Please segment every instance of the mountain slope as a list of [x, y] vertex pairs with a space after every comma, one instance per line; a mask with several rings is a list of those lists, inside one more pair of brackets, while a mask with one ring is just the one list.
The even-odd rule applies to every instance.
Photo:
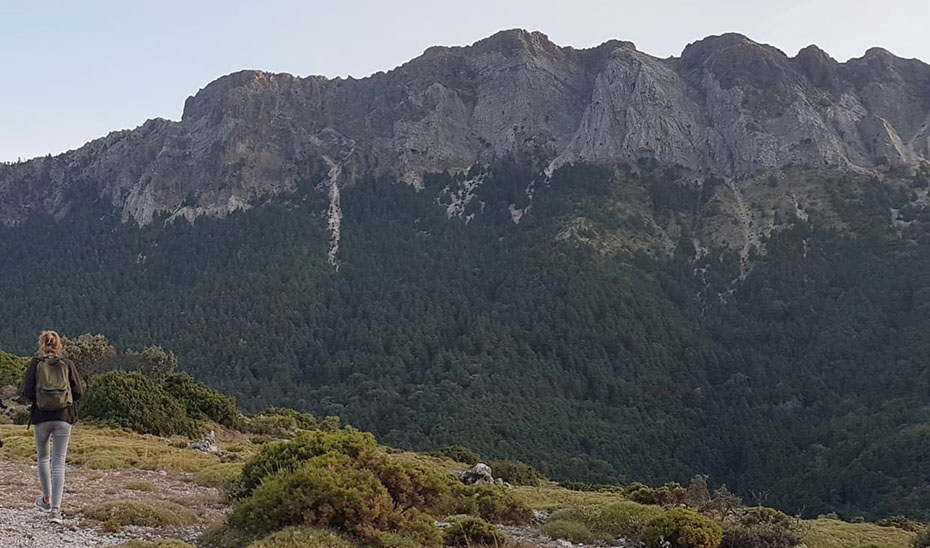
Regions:
[[117, 132], [64, 155], [0, 167], [0, 222], [14, 225], [40, 209], [61, 217], [78, 204], [78, 197], [96, 196], [122, 210], [123, 219], [149, 224], [156, 213], [191, 218], [201, 214], [222, 215], [303, 185], [349, 185], [366, 175], [386, 175], [420, 186], [425, 171], [464, 170], [508, 157], [526, 158], [548, 168], [579, 161], [652, 159], [722, 176], [740, 176], [789, 166], [860, 171], [925, 162], [930, 154], [930, 66], [919, 61], [900, 59], [881, 49], [871, 49], [861, 58], [839, 63], [812, 46], [791, 59], [776, 49], [735, 34], [711, 37], [687, 46], [680, 58], [658, 59], [637, 51], [632, 43], [611, 41], [586, 51], [557, 46], [539, 32], [505, 31], [467, 47], [435, 47], [392, 71], [357, 80], [244, 71], [220, 78], [186, 101], [182, 121], [150, 120], [136, 130]]
[[658, 60], [617, 41], [588, 50], [560, 49], [538, 33], [507, 31], [465, 48], [432, 48], [402, 67], [357, 81], [244, 72], [221, 78], [188, 100], [181, 122], [155, 120], [57, 157], [0, 167], [0, 318], [0, 347], [28, 353], [38, 330], [52, 326], [66, 333], [103, 332], [120, 346], [166, 345], [196, 374], [254, 409], [273, 404], [338, 415], [394, 444], [428, 449], [466, 439], [488, 456], [521, 458], [558, 479], [605, 482], [629, 479], [686, 481], [698, 472], [792, 512], [926, 516], [930, 419], [925, 406], [930, 380], [923, 362], [930, 282], [930, 178], [925, 168], [929, 66], [876, 50], [841, 65], [813, 47], [793, 58], [737, 35], [712, 37], [688, 46], [680, 58]]
[[[922, 515], [926, 469], [926, 394], [930, 384], [924, 365], [929, 252], [927, 211], [907, 193], [864, 177], [827, 180], [799, 173], [789, 189], [817, 183], [830, 191], [831, 213], [777, 211], [783, 225], [742, 256], [743, 248], [695, 247], [693, 234], [719, 225], [715, 232], [734, 230], [723, 198], [735, 192], [722, 182], [701, 192], [666, 169], [564, 167], [536, 192], [532, 207], [516, 225], [511, 214], [513, 191], [522, 196], [520, 171], [502, 166], [488, 173], [462, 215], [449, 218], [442, 201], [455, 179], [447, 175], [426, 177], [422, 190], [384, 180], [368, 180], [344, 190], [339, 269], [329, 265], [325, 190], [309, 189], [225, 218], [142, 227], [121, 224], [119, 212], [98, 206], [56, 223], [38, 220], [0, 231], [0, 252], [9, 266], [0, 271], [0, 315], [17, 320], [0, 325], [0, 345], [27, 353], [37, 330], [52, 325], [67, 333], [102, 331], [121, 345], [139, 347], [157, 342], [176, 351], [190, 370], [253, 409], [282, 404], [342, 417], [391, 443], [428, 449], [466, 439], [485, 455], [525, 459], [557, 478], [598, 482], [639, 479], [658, 483], [705, 473], [745, 494], [765, 491], [768, 503], [792, 511]], [[925, 177], [901, 182], [922, 195], [930, 185]], [[889, 211], [898, 207], [906, 220], [892, 225]]]

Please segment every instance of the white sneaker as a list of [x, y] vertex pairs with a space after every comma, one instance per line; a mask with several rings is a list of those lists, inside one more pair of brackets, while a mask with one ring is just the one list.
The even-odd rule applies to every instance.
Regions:
[[63, 519], [60, 509], [51, 509], [50, 512], [49, 519], [50, 523], [59, 524], [63, 524]]

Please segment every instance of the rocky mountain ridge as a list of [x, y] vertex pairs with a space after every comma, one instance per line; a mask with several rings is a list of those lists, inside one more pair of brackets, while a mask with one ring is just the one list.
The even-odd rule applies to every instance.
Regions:
[[122, 211], [123, 220], [145, 225], [159, 215], [191, 219], [203, 214], [221, 216], [273, 195], [311, 185], [330, 194], [330, 227], [338, 247], [339, 189], [367, 175], [386, 175], [419, 187], [425, 172], [460, 172], [507, 157], [530, 163], [547, 173], [564, 163], [653, 159], [700, 173], [739, 179], [782, 168], [875, 172], [915, 166], [930, 160], [930, 64], [899, 58], [877, 47], [843, 64], [813, 45], [792, 56], [737, 34], [708, 37], [687, 46], [679, 58], [660, 59], [638, 51], [631, 42], [611, 41], [583, 51], [555, 45], [543, 33], [509, 29], [466, 47], [433, 47], [401, 67], [358, 80], [245, 71], [223, 76], [187, 99], [181, 121], [150, 120], [136, 129], [116, 132], [59, 156], [0, 166], [0, 223], [14, 226], [40, 210], [60, 217], [89, 200], [103, 199]]

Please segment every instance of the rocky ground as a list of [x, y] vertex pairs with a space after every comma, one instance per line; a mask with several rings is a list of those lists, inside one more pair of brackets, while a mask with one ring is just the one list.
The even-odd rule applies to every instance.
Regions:
[[[63, 526], [49, 523], [45, 514], [34, 508], [34, 501], [40, 495], [36, 466], [0, 460], [0, 547], [7, 548], [103, 547], [115, 545], [131, 540], [150, 540], [170, 538], [190, 541], [199, 535], [206, 525], [168, 528], [124, 527], [117, 533], [105, 532], [100, 522], [84, 518], [81, 514], [82, 509], [110, 500], [133, 499], [155, 499], [175, 502], [194, 510], [205, 524], [222, 520], [226, 510], [219, 492], [215, 489], [196, 486], [189, 476], [131, 469], [99, 471], [69, 466], [65, 493], [62, 506], [65, 518]], [[125, 488], [132, 483], [148, 483], [154, 490], [142, 491]]]

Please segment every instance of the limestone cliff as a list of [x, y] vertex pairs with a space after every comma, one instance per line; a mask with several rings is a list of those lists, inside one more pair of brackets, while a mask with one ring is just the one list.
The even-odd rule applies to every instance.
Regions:
[[104, 200], [121, 210], [124, 219], [147, 225], [157, 213], [190, 219], [203, 214], [221, 216], [265, 198], [306, 185], [319, 185], [338, 198], [338, 188], [364, 175], [388, 175], [418, 186], [425, 171], [462, 170], [503, 157], [528, 158], [545, 168], [582, 160], [623, 161], [652, 158], [698, 172], [740, 179], [786, 167], [866, 172], [917, 165], [930, 159], [930, 65], [872, 48], [861, 58], [839, 63], [812, 45], [791, 58], [780, 51], [736, 34], [710, 37], [687, 46], [679, 58], [659, 59], [639, 51], [629, 42], [611, 41], [585, 51], [555, 45], [542, 33], [510, 29], [466, 47], [434, 47], [399, 68], [362, 79], [332, 79], [245, 71], [222, 77], [187, 99], [181, 121], [150, 120], [135, 130], [116, 132], [65, 154], [0, 167], [0, 222], [14, 226], [39, 209], [60, 217], [89, 200]]

